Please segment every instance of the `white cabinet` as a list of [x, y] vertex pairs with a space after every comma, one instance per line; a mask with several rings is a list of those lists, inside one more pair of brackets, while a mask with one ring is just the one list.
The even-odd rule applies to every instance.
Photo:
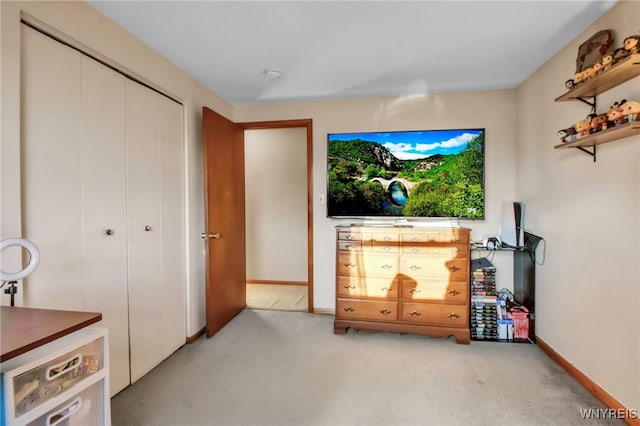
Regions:
[[51, 426], [59, 424], [110, 425], [109, 376], [109, 363], [107, 347], [107, 331], [103, 328], [87, 328], [75, 332], [3, 363], [0, 369], [2, 378], [2, 415], [0, 421], [1, 425], [42, 425]]
[[23, 66], [22, 95], [22, 189], [23, 235], [38, 245], [41, 253], [40, 265], [23, 285], [25, 306], [103, 312], [102, 325], [110, 332], [111, 388], [114, 394], [141, 377], [184, 343], [186, 332], [185, 290], [183, 117], [181, 105], [76, 51], [30, 28], [23, 26], [22, 62]]

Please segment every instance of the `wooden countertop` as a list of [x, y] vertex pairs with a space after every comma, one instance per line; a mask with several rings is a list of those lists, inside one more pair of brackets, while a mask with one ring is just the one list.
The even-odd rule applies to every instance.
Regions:
[[1, 306], [0, 315], [1, 330], [0, 341], [0, 362], [3, 362], [57, 339], [92, 324], [101, 321], [102, 313], [69, 311], [29, 308]]

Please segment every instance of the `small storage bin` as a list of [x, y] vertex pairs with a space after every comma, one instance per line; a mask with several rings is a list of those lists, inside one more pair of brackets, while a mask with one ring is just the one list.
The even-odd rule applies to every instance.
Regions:
[[42, 365], [14, 377], [13, 382], [15, 410], [16, 417], [20, 416], [57, 396], [78, 382], [94, 374], [103, 369], [103, 338], [101, 337], [81, 347]]
[[49, 411], [29, 424], [31, 426], [72, 426], [77, 425], [88, 426], [92, 425], [101, 426], [104, 422], [104, 413], [105, 409], [104, 404], [104, 379], [93, 384], [83, 391], [67, 400]]

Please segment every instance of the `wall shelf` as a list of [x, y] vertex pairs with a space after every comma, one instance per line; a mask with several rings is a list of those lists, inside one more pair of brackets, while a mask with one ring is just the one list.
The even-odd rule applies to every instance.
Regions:
[[587, 97], [594, 97], [602, 93], [639, 75], [640, 75], [640, 54], [633, 54], [615, 65], [610, 69], [581, 84], [577, 87], [568, 91], [554, 100], [557, 102], [569, 101]]
[[[640, 54], [632, 54], [604, 72], [568, 91], [554, 100], [558, 102], [578, 100], [590, 106], [593, 114], [597, 112], [596, 96], [625, 82], [640, 75]], [[588, 135], [575, 141], [567, 142], [554, 146], [554, 149], [575, 148], [580, 150], [591, 156], [595, 163], [598, 145], [640, 134], [640, 122], [636, 121]], [[592, 101], [588, 101], [584, 98], [592, 98]]]
[[640, 134], [640, 121], [627, 123], [620, 126], [611, 128], [595, 133], [589, 135], [572, 142], [563, 143], [555, 146], [554, 149], [559, 149], [577, 147], [591, 147], [624, 138]]

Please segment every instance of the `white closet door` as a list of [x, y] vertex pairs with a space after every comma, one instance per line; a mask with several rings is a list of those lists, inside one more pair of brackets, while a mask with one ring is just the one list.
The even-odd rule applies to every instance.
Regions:
[[156, 122], [159, 126], [160, 142], [160, 158], [162, 189], [161, 196], [162, 279], [162, 313], [163, 354], [166, 358], [185, 343], [186, 329], [186, 303], [184, 231], [185, 216], [184, 209], [184, 164], [183, 123], [182, 106], [161, 96], [158, 100], [158, 114]]
[[162, 292], [161, 211], [160, 135], [158, 131], [158, 116], [157, 99], [160, 95], [132, 81], [127, 81], [126, 111], [127, 115], [126, 132], [127, 154], [127, 195], [129, 250], [129, 319], [131, 378], [133, 383], [162, 361], [163, 356], [162, 329], [163, 325], [162, 316], [163, 296]]
[[83, 310], [82, 271], [81, 190], [81, 54], [26, 26], [22, 26], [22, 193], [23, 235], [40, 247], [40, 264], [32, 275], [23, 281], [24, 301], [26, 306], [56, 309]]
[[83, 55], [82, 60], [82, 218], [83, 253], [82, 266], [84, 310], [102, 312], [103, 320], [98, 325], [109, 328], [110, 384], [111, 396], [130, 384], [129, 362], [128, 307], [127, 281], [126, 178], [125, 112], [124, 108], [126, 77]]

